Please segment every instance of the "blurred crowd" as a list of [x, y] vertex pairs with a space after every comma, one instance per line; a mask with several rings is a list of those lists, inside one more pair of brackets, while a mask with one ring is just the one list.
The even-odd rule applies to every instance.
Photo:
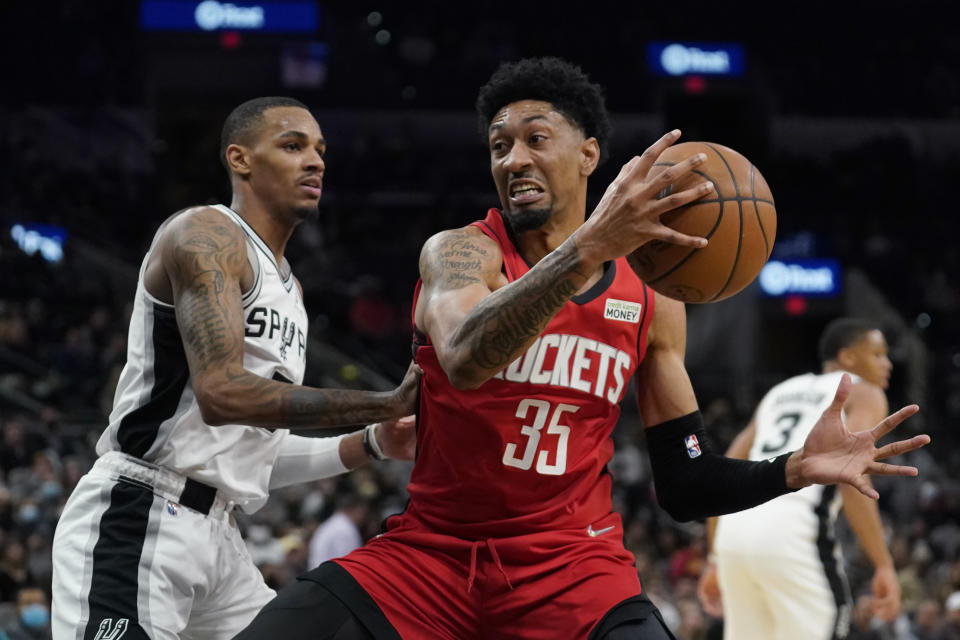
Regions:
[[[62, 503], [95, 457], [92, 448], [110, 408], [115, 381], [125, 358], [125, 335], [137, 263], [157, 222], [184, 204], [221, 198], [223, 180], [215, 163], [152, 200], [146, 195], [170, 179], [161, 163], [139, 162], [124, 170], [107, 156], [101, 164], [61, 166], [55, 158], [29, 152], [2, 189], [4, 231], [0, 240], [0, 330], [0, 603], [0, 629], [43, 628], [49, 596], [51, 538]], [[904, 615], [894, 625], [883, 625], [869, 616], [869, 566], [847, 535], [844, 540], [857, 607], [853, 622], [858, 638], [916, 640], [956, 638], [960, 630], [960, 586], [960, 455], [952, 429], [960, 415], [960, 341], [955, 333], [960, 305], [956, 247], [945, 246], [934, 254], [920, 249], [929, 237], [951, 237], [952, 223], [939, 215], [957, 158], [905, 176], [899, 172], [911, 150], [897, 139], [874, 141], [823, 162], [780, 154], [764, 165], [781, 211], [810, 211], [804, 218], [780, 214], [783, 233], [806, 228], [829, 240], [828, 251], [868, 274], [905, 320], [901, 329], [926, 344], [923, 427], [935, 437], [933, 446], [915, 456], [922, 478], [880, 484], [882, 508], [904, 595]], [[357, 144], [331, 154], [330, 186], [320, 220], [297, 231], [289, 251], [295, 269], [304, 283], [313, 337], [334, 343], [367, 366], [397, 380], [409, 357], [409, 306], [420, 242], [440, 228], [468, 222], [482, 213], [486, 176], [466, 176], [466, 167], [429, 160], [413, 139], [400, 136], [390, 146]], [[408, 467], [397, 462], [368, 467], [345, 477], [281, 491], [254, 517], [240, 517], [251, 549], [272, 586], [281, 586], [301, 571], [374, 535], [385, 516], [403, 509]], [[676, 524], [656, 507], [642, 437], [628, 399], [617, 435], [618, 451], [613, 464], [616, 504], [626, 522], [627, 539], [646, 587], [681, 639], [717, 638], [719, 621], [709, 619], [696, 601], [695, 584], [705, 558], [703, 527]], [[708, 368], [691, 368], [712, 435], [723, 447], [746, 420], [764, 382], [795, 373], [805, 362], [756, 362], [762, 374], [745, 398], [736, 402]], [[62, 261], [54, 264], [20, 249], [9, 234], [10, 224], [27, 221], [58, 224], [70, 230]], [[441, 193], [433, 200], [399, 189], [414, 167], [428, 166], [434, 187], [462, 183], [478, 193], [470, 202]], [[893, 336], [895, 367], [891, 405], [913, 401]], [[357, 167], [378, 167], [377, 178], [396, 190], [380, 204], [363, 197], [374, 179]], [[914, 228], [927, 227], [931, 236], [896, 235], [889, 230], [910, 206]], [[308, 369], [308, 384], [332, 377], [315, 361]], [[765, 320], [769, 329], [802, 320], [776, 317]], [[870, 186], [878, 181], [890, 187], [879, 195]], [[53, 187], [61, 174], [70, 194]], [[136, 147], [117, 141], [117, 149]]]
[[[59, 511], [81, 475], [92, 464], [95, 429], [72, 429], [55, 415], [35, 416], [4, 410], [0, 436], [0, 628], [11, 638], [44, 638], [51, 575], [50, 546]], [[852, 638], [860, 640], [952, 640], [960, 637], [960, 532], [957, 521], [959, 491], [956, 479], [933, 455], [923, 453], [909, 460], [921, 468], [922, 479], [878, 482], [885, 527], [903, 592], [903, 614], [894, 624], [883, 624], [871, 617], [869, 585], [873, 569], [842, 526], [841, 539], [848, 562], [848, 573], [856, 602]], [[345, 476], [288, 488], [274, 494], [263, 509], [252, 516], [237, 514], [251, 553], [270, 585], [279, 589], [299, 573], [327, 559], [342, 555], [377, 533], [384, 518], [403, 509], [410, 464], [390, 461], [367, 466]], [[696, 598], [696, 583], [706, 560], [704, 529], [700, 523], [678, 525], [657, 507], [642, 439], [626, 425], [636, 418], [627, 412], [616, 434], [617, 452], [612, 463], [615, 505], [625, 520], [626, 547], [634, 553], [645, 588], [679, 638], [694, 640], [718, 638], [720, 623], [704, 614]], [[723, 407], [707, 406], [708, 431], [720, 434], [732, 430], [734, 417]]]
[[[216, 160], [219, 123], [241, 91], [197, 101], [153, 97], [144, 70], [155, 50], [84, 9], [86, 2], [62, 0], [55, 11], [27, 2], [4, 7], [11, 24], [46, 17], [45, 39], [4, 38], [6, 58], [33, 50], [39, 71], [22, 67], [10, 78], [30, 92], [0, 97], [0, 153], [15, 160], [0, 173], [0, 569], [0, 640], [49, 637], [50, 546], [59, 512], [77, 481], [90, 467], [125, 357], [127, 324], [138, 264], [158, 223], [185, 205], [229, 200], [227, 180]], [[863, 273], [897, 315], [888, 338], [895, 367], [890, 406], [918, 401], [923, 411], [904, 428], [932, 434], [933, 445], [910, 456], [921, 478], [877, 482], [885, 528], [903, 592], [903, 615], [890, 625], [870, 617], [870, 566], [844, 527], [839, 528], [855, 603], [851, 640], [960, 640], [960, 333], [960, 226], [949, 204], [960, 167], [960, 141], [901, 122], [885, 132], [810, 152], [774, 140], [773, 114], [852, 115], [957, 119], [960, 96], [958, 38], [936, 36], [950, 21], [925, 21], [925, 39], [871, 39], [868, 50], [847, 37], [847, 23], [810, 12], [790, 28], [802, 34], [805, 18], [844, 32], [825, 39], [820, 56], [800, 56], [773, 37], [754, 41], [750, 86], [765, 85], [769, 111], [750, 123], [749, 155], [774, 189], [779, 216], [778, 240], [807, 232], [817, 245], [799, 257], [832, 256]], [[331, 110], [319, 118], [330, 146], [320, 219], [297, 230], [287, 252], [305, 291], [312, 338], [336, 345], [358, 364], [398, 381], [410, 356], [410, 305], [420, 246], [432, 233], [480, 218], [496, 201], [470, 107], [477, 87], [501, 58], [556, 52], [546, 27], [533, 43], [520, 47], [525, 20], [478, 19], [468, 38], [460, 38], [463, 7], [455, 5], [416, 15], [385, 2], [379, 24], [360, 8], [329, 8], [322, 24], [346, 74], [333, 57], [326, 92], [303, 99]], [[384, 517], [404, 509], [409, 464], [385, 461], [345, 476], [281, 490], [254, 516], [237, 516], [253, 556], [273, 587], [377, 534]], [[629, 398], [615, 435], [614, 498], [645, 588], [681, 640], [717, 640], [722, 622], [705, 615], [696, 598], [696, 582], [706, 559], [704, 527], [674, 523], [656, 504], [642, 430]], [[651, 4], [649, 20], [582, 22], [583, 37], [568, 38], [569, 54], [608, 87], [615, 128], [611, 159], [594, 178], [590, 197], [595, 201], [624, 161], [673, 124], [668, 114], [639, 124], [624, 112], [655, 113], [665, 102], [642, 69], [641, 40], [673, 37], [692, 27], [685, 16], [663, 15]], [[831, 306], [812, 304], [805, 317], [762, 308], [752, 377], [733, 385], [720, 357], [698, 355], [692, 334], [689, 367], [710, 433], [720, 448], [730, 443], [769, 384], [814, 365], [815, 336], [831, 315], [857, 313], [852, 290]], [[9, 233], [15, 223], [49, 223], [67, 229], [63, 260], [55, 264], [21, 250]], [[309, 362], [306, 383], [357, 383], [355, 369], [324, 370], [325, 362]], [[883, 80], [864, 90], [844, 93], [851, 75], [882, 71]], [[78, 68], [49, 83], [62, 58], [49, 41], [69, 48]], [[403, 111], [398, 121], [380, 111], [349, 117], [335, 111], [340, 105]], [[614, 65], [597, 42], [634, 52]], [[691, 309], [691, 331], [717, 307]], [[392, 29], [392, 45], [380, 47], [371, 38], [380, 29]], [[714, 130], [690, 127], [685, 139], [712, 139]], [[909, 356], [902, 344], [923, 344], [922, 357]], [[921, 75], [907, 64], [920, 56], [929, 62]], [[121, 18], [134, 24], [134, 3], [126, 4]], [[824, 74], [819, 61], [832, 59], [836, 73]], [[929, 15], [929, 10], [915, 7], [903, 20]], [[735, 129], [718, 141], [738, 147]]]
[[[45, 638], [51, 569], [50, 546], [59, 511], [79, 478], [94, 461], [93, 447], [109, 409], [116, 377], [125, 357], [125, 332], [131, 292], [68, 249], [62, 263], [50, 264], [36, 255], [28, 256], [6, 236], [0, 238], [0, 270], [18, 276], [1, 280], [0, 291], [0, 519], [0, 627], [9, 638]], [[856, 606], [853, 622], [855, 639], [890, 640], [946, 640], [960, 637], [960, 467], [949, 431], [940, 429], [942, 439], [909, 459], [921, 469], [920, 479], [878, 481], [881, 508], [904, 596], [904, 614], [892, 625], [871, 619], [869, 585], [872, 569], [846, 529], [840, 529]], [[390, 462], [371, 465], [346, 476], [285, 489], [272, 497], [265, 508], [252, 516], [237, 515], [252, 553], [271, 586], [281, 587], [306, 568], [346, 552], [377, 533], [385, 516], [404, 509], [409, 464]], [[616, 434], [617, 452], [612, 464], [615, 506], [624, 517], [627, 547], [633, 552], [646, 589], [680, 639], [693, 640], [718, 639], [722, 622], [705, 615], [696, 598], [696, 582], [706, 558], [703, 525], [678, 525], [657, 507], [637, 414], [628, 399]], [[325, 319], [316, 334], [346, 337], [338, 344], [374, 366], [400, 370], [408, 356], [409, 307], [404, 308], [406, 291], [393, 292], [376, 273], [365, 272], [373, 263], [351, 263], [347, 243], [331, 249], [342, 273], [356, 273], [355, 280], [344, 280], [340, 297], [326, 296], [323, 305], [309, 304], [316, 319]], [[708, 431], [724, 447], [748, 417], [718, 389], [704, 408]], [[930, 389], [931, 414], [947, 421], [956, 417], [957, 386]], [[784, 375], [794, 370], [794, 363], [780, 363]], [[315, 381], [321, 373], [313, 366], [307, 376]], [[331, 261], [304, 252], [310, 260]], [[326, 250], [321, 236], [317, 252]]]

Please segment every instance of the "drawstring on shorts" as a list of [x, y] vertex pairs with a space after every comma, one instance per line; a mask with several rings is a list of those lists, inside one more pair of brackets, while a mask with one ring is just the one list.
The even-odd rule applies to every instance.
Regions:
[[470, 559], [470, 564], [467, 583], [467, 593], [471, 592], [476, 577], [477, 567], [477, 555], [480, 544], [484, 543], [489, 551], [495, 565], [504, 578], [507, 585], [510, 590], [514, 589], [498, 555], [494, 544], [493, 539], [487, 538], [488, 539], [474, 541], [471, 546]]

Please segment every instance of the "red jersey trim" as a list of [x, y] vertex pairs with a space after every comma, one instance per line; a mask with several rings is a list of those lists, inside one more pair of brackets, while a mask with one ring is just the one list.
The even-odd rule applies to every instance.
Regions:
[[506, 230], [503, 224], [499, 210], [493, 208], [488, 211], [488, 215], [486, 219], [473, 222], [468, 226], [474, 226], [497, 243], [501, 250], [503, 268], [509, 281], [513, 281], [516, 279], [506, 258], [507, 253], [504, 249], [508, 246], [513, 246], [507, 237], [501, 238], [501, 234], [487, 220], [491, 221], [495, 215], [499, 220], [499, 226], [506, 235]]

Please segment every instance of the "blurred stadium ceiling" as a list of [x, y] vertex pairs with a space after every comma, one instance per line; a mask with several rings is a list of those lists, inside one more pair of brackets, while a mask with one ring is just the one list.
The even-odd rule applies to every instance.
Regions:
[[[680, 81], [658, 77], [646, 67], [646, 44], [653, 41], [734, 42], [745, 47], [745, 74], [735, 81], [707, 80], [698, 90], [739, 95], [779, 115], [960, 118], [960, 40], [945, 13], [950, 3], [926, 0], [875, 4], [808, 2], [774, 10], [769, 3], [747, 2], [627, 3], [601, 3], [570, 10], [542, 3], [354, 2], [314, 2], [319, 23], [313, 32], [257, 33], [219, 21], [219, 28], [207, 32], [145, 31], [141, 28], [141, 0], [54, 0], [50, 2], [6, 2], [0, 10], [5, 87], [0, 103], [14, 107], [30, 103], [143, 105], [201, 97], [228, 101], [258, 93], [294, 93], [324, 107], [403, 107], [470, 110], [478, 88], [500, 61], [531, 55], [558, 55], [578, 62], [606, 89], [613, 112], [651, 113], [659, 110], [671, 92], [690, 90]], [[219, 7], [271, 6], [271, 2], [212, 2]]]

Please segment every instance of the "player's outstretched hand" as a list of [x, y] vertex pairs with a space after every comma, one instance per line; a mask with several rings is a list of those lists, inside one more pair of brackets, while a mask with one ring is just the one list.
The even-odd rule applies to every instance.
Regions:
[[876, 617], [887, 622], [894, 620], [900, 614], [901, 602], [901, 591], [896, 574], [892, 565], [877, 567], [874, 574], [871, 584], [873, 595], [873, 612]]
[[697, 594], [703, 608], [706, 613], [715, 618], [723, 618], [723, 611], [722, 594], [719, 587], [716, 565], [712, 562], [707, 562], [698, 582]]
[[415, 413], [418, 407], [419, 389], [419, 385], [423, 370], [412, 360], [406, 373], [399, 386], [393, 391], [393, 395], [396, 402], [398, 417]]
[[891, 443], [878, 448], [874, 445], [877, 441], [919, 410], [917, 405], [906, 406], [886, 418], [870, 430], [851, 432], [845, 426], [841, 415], [843, 406], [850, 392], [851, 382], [849, 375], [844, 373], [832, 404], [824, 412], [808, 436], [802, 448], [792, 454], [787, 464], [786, 474], [788, 487], [798, 488], [814, 484], [826, 484], [845, 483], [852, 485], [869, 498], [876, 499], [880, 497], [869, 481], [870, 475], [897, 476], [915, 476], [919, 473], [915, 467], [894, 465], [878, 461], [917, 449], [929, 443], [931, 438], [925, 434]]
[[661, 197], [665, 189], [690, 173], [707, 159], [704, 154], [697, 154], [666, 168], [654, 166], [660, 155], [680, 137], [680, 130], [673, 130], [663, 136], [640, 155], [633, 158], [622, 167], [620, 173], [608, 187], [594, 211], [574, 235], [576, 244], [582, 256], [592, 256], [599, 261], [611, 260], [626, 255], [648, 241], [655, 239], [674, 244], [701, 248], [708, 243], [704, 238], [682, 234], [661, 223], [660, 218], [666, 212], [701, 198], [714, 189], [709, 181], [698, 181], [690, 188]]
[[410, 415], [399, 419], [379, 423], [375, 429], [374, 434], [381, 449], [386, 457], [394, 459], [410, 461], [414, 460], [416, 448], [416, 416]]

